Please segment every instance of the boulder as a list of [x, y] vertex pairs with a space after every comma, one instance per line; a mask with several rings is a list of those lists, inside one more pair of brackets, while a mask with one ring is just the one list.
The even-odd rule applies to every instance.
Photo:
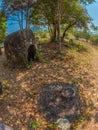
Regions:
[[64, 118], [66, 119], [60, 118], [57, 120], [58, 128], [60, 128], [62, 130], [70, 130], [71, 124], [68, 119]]
[[5, 52], [8, 62], [12, 63], [13, 64], [22, 64], [26, 61], [28, 60], [28, 49], [30, 45], [35, 45], [35, 40], [33, 32], [30, 30], [21, 30], [23, 31], [18, 31], [11, 34], [6, 37], [4, 43]]

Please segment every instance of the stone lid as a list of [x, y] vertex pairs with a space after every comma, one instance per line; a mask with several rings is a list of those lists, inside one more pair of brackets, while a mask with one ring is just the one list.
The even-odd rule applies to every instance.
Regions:
[[0, 130], [14, 130], [12, 128], [8, 126], [3, 123], [0, 122]]

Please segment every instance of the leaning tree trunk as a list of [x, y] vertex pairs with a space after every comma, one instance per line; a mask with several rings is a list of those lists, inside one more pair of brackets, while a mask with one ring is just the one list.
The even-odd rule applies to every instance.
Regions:
[[65, 29], [61, 38], [62, 43], [63, 42], [66, 34], [67, 30]]
[[74, 21], [74, 22], [69, 24], [65, 29], [61, 38], [62, 43], [63, 42], [67, 31], [72, 27], [75, 25], [76, 21]]

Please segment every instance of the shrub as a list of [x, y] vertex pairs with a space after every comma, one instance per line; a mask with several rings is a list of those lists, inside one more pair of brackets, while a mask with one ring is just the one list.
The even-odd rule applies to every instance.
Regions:
[[52, 123], [48, 126], [49, 129], [53, 129], [53, 130], [57, 128], [58, 127], [58, 123], [56, 122]]
[[93, 45], [98, 45], [98, 37], [97, 37], [92, 40]]
[[44, 53], [40, 50], [38, 50], [36, 56], [37, 61], [41, 62], [42, 63], [46, 63], [45, 59], [44, 58]]
[[31, 68], [31, 64], [27, 61], [24, 61], [24, 64], [27, 69], [30, 69]]
[[72, 39], [70, 40], [67, 42], [66, 41], [66, 46], [67, 44], [68, 48], [78, 51], [78, 52], [87, 51], [87, 48], [82, 44], [78, 42], [74, 42]]
[[32, 129], [36, 129], [40, 127], [41, 125], [41, 123], [36, 121], [34, 118], [30, 123], [29, 125]]

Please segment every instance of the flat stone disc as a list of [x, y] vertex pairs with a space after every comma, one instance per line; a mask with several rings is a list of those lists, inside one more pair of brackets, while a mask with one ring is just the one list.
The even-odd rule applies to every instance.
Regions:
[[39, 96], [39, 102], [38, 100], [39, 108], [39, 112], [43, 113], [43, 116], [49, 121], [54, 122], [52, 121], [56, 121], [60, 118], [66, 118], [71, 122], [77, 120], [78, 116], [79, 118], [80, 113], [79, 96], [78, 88], [75, 84], [71, 84], [62, 82], [56, 82], [54, 83], [49, 84], [45, 86], [44, 86]]

